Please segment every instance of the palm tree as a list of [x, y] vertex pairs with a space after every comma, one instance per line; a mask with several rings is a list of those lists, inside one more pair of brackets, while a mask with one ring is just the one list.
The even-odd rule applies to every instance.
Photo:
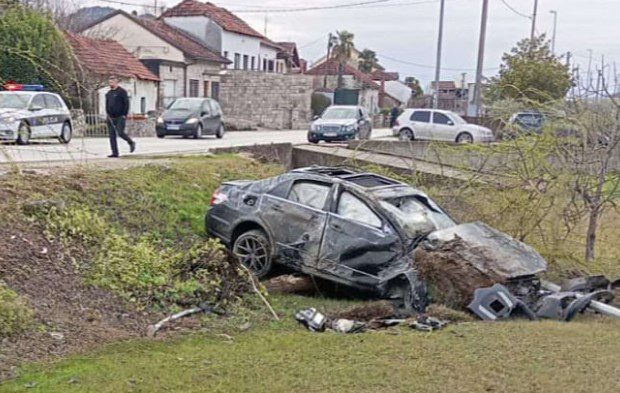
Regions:
[[332, 56], [338, 63], [338, 89], [341, 89], [343, 86], [343, 75], [345, 66], [350, 59], [351, 59], [354, 47], [353, 38], [354, 40], [354, 34], [350, 33], [347, 31], [337, 31], [337, 35], [338, 43], [333, 47], [332, 52]]
[[364, 49], [359, 56], [360, 59], [358, 65], [359, 70], [365, 73], [371, 73], [378, 65], [378, 60], [377, 56], [375, 52], [369, 49]]

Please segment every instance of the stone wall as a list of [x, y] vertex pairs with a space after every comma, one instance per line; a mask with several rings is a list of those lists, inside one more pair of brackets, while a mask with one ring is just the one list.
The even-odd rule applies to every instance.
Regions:
[[[105, 117], [97, 115], [88, 115], [89, 121], [87, 124], [85, 112], [81, 109], [71, 110], [71, 115], [73, 122], [73, 133], [74, 137], [107, 137], [108, 135]], [[126, 133], [132, 137], [156, 137], [155, 126], [155, 118], [151, 117], [145, 118], [129, 118], [126, 122]]]
[[[307, 129], [312, 116], [311, 109], [312, 77], [298, 74], [276, 74], [254, 71], [228, 70], [226, 75], [222, 76], [222, 81], [220, 87], [220, 102], [226, 121], [233, 121], [237, 119], [255, 126], [273, 129]], [[244, 124], [242, 128], [246, 128], [248, 124]]]

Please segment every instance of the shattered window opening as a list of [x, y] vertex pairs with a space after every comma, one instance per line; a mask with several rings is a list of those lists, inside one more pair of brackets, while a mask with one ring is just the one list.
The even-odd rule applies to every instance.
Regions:
[[416, 237], [423, 233], [435, 230], [439, 230], [455, 226], [457, 224], [446, 214], [431, 200], [422, 196], [416, 195], [406, 196], [379, 201], [384, 208], [392, 213], [409, 236]]
[[291, 201], [295, 202], [314, 208], [321, 210], [324, 208], [331, 186], [329, 185], [313, 182], [296, 182], [291, 189], [288, 198]]
[[341, 195], [338, 204], [337, 213], [343, 217], [377, 228], [382, 228], [382, 220], [361, 200], [350, 193], [345, 191]]

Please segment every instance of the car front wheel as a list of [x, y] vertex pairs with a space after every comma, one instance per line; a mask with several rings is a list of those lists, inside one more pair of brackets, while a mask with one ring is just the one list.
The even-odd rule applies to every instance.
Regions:
[[467, 132], [462, 132], [464, 133], [460, 133], [457, 137], [455, 142], [465, 144], [469, 143], [473, 143], [474, 140], [472, 135], [471, 134]]
[[273, 263], [272, 260], [270, 243], [265, 233], [261, 230], [256, 229], [248, 231], [240, 235], [234, 242], [232, 249], [233, 253], [240, 263], [249, 269], [256, 278], [262, 278], [268, 275], [272, 268]]
[[22, 122], [19, 127], [18, 130], [17, 141], [16, 139], [17, 144], [22, 145], [26, 145], [30, 142], [31, 132], [30, 126], [25, 122]]
[[216, 138], [221, 139], [223, 138], [225, 131], [225, 129], [223, 123], [221, 123], [216, 133]]
[[196, 128], [194, 136], [194, 139], [198, 139], [202, 138], [203, 134], [203, 128], [202, 124], [199, 123]]
[[65, 122], [62, 127], [61, 133], [59, 137], [60, 142], [64, 144], [68, 144], [72, 138], [72, 128], [69, 122]]

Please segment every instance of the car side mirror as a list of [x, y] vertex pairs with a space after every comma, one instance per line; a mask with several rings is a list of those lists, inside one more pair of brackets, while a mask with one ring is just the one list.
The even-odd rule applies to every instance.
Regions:
[[29, 108], [30, 111], [38, 111], [43, 110], [43, 107], [38, 106], [34, 105]]
[[448, 120], [447, 125], [452, 126], [454, 125], [454, 122], [450, 120]]
[[207, 115], [207, 112], [204, 111], [200, 113], [200, 116], [203, 117]]
[[317, 120], [321, 118], [320, 117], [319, 115], [314, 115], [313, 118], [313, 120]]

